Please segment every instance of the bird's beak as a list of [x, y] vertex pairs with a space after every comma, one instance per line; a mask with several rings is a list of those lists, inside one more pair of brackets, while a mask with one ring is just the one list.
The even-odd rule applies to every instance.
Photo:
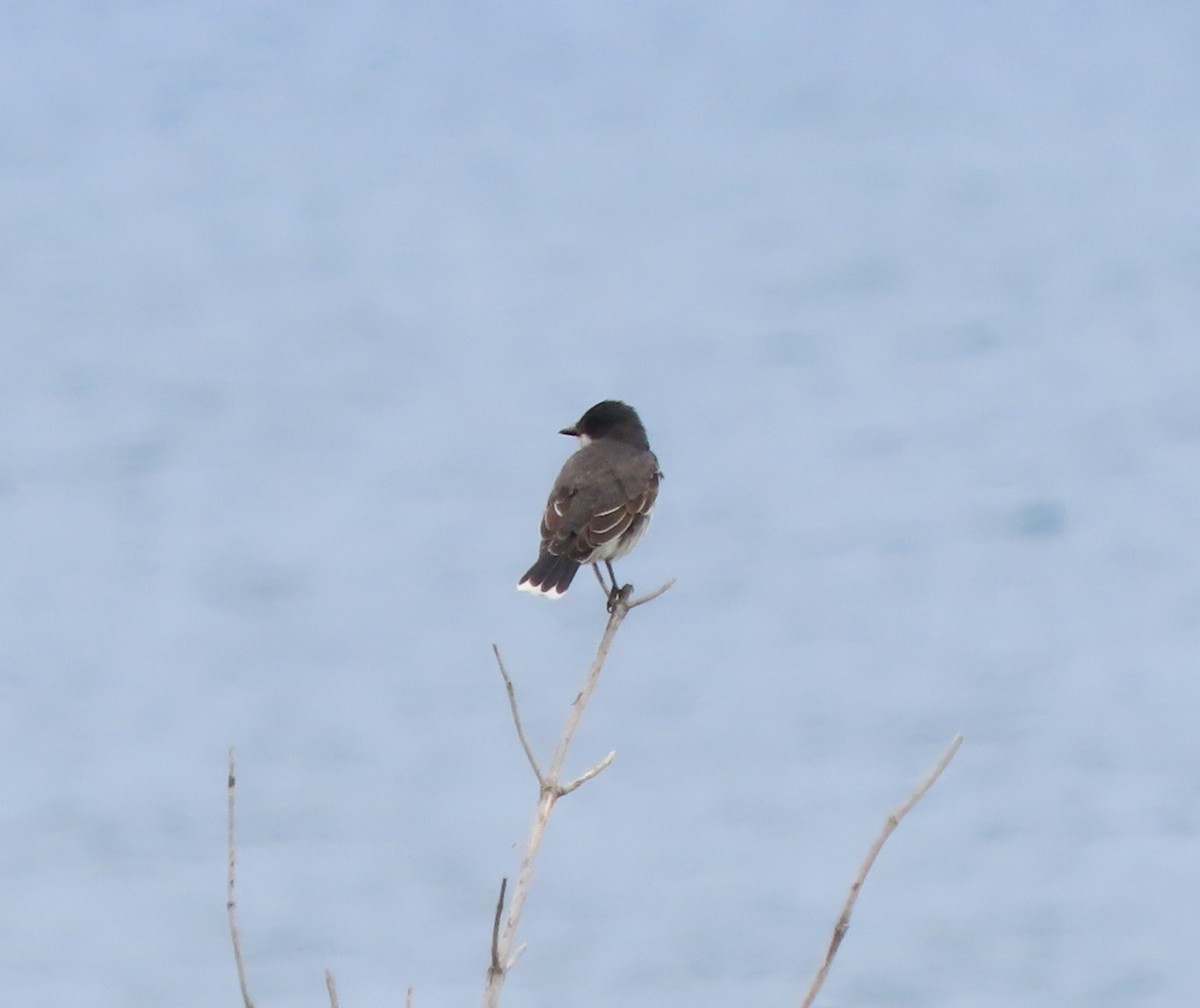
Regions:
[[577, 437], [579, 436], [579, 432], [576, 426], [570, 426], [559, 431], [560, 434]]

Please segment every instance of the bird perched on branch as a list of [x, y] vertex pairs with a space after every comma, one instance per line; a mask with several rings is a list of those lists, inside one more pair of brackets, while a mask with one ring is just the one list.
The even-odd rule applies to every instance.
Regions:
[[557, 599], [565, 594], [581, 564], [592, 564], [604, 585], [597, 565], [603, 561], [608, 571], [610, 609], [619, 591], [611, 563], [633, 549], [648, 525], [662, 475], [636, 410], [621, 401], [605, 400], [588, 409], [577, 422], [559, 433], [577, 437], [581, 447], [566, 461], [553, 486], [541, 520], [539, 558], [518, 582], [518, 589]]

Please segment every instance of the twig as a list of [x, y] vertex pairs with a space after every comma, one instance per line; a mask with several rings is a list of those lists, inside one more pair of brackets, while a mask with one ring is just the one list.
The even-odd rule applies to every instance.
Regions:
[[238, 925], [236, 905], [236, 849], [235, 834], [236, 812], [236, 773], [234, 748], [230, 746], [228, 754], [227, 798], [227, 842], [228, 864], [227, 889], [227, 914], [240, 990], [245, 1008], [255, 1008], [249, 993]]
[[848, 929], [851, 915], [864, 882], [884, 844], [902, 820], [930, 789], [953, 759], [964, 740], [963, 734], [957, 734], [932, 770], [917, 786], [908, 799], [889, 814], [881, 831], [872, 845], [851, 886], [842, 911], [834, 930], [823, 960], [799, 1008], [811, 1008], [826, 979], [833, 960]]
[[333, 976], [330, 970], [326, 968], [325, 973], [326, 985], [330, 1001], [330, 1008], [339, 1008], [336, 987]]
[[507, 877], [502, 879], [493, 922], [491, 952], [491, 966], [488, 974], [501, 973], [502, 967], [498, 948], [500, 929], [500, 924], [502, 916], [507, 886]]
[[515, 694], [515, 689], [504, 665], [497, 645], [493, 644], [492, 649], [504, 681], [512, 715], [519, 740], [529, 763], [538, 780], [540, 786], [544, 785], [544, 777], [530, 746], [523, 729]]
[[[503, 925], [497, 934], [500, 912], [499, 906], [493, 929], [491, 964], [487, 972], [484, 1003], [485, 1008], [496, 1008], [505, 977], [524, 949], [523, 945], [513, 951], [514, 940], [531, 884], [534, 867], [551, 813], [557, 800], [593, 778], [611, 763], [616, 753], [611, 753], [585, 773], [565, 786], [559, 784], [569, 748], [583, 714], [595, 690], [615, 634], [631, 609], [664, 593], [675, 583], [673, 579], [642, 599], [630, 603], [628, 586], [611, 599], [611, 608], [605, 630], [583, 685], [570, 706], [560, 738], [546, 771], [540, 771], [521, 726], [511, 681], [500, 659], [498, 648], [493, 647], [509, 697], [514, 720], [523, 749], [539, 780], [539, 797], [525, 851]], [[597, 569], [597, 578], [604, 584]]]
[[406, 1008], [413, 1008], [413, 1004], [414, 990], [412, 986], [408, 986], [406, 994]]
[[617, 752], [611, 751], [601, 761], [573, 781], [558, 788], [559, 797], [569, 794], [596, 776], [610, 765], [615, 758]]
[[644, 596], [632, 600], [627, 603], [627, 608], [632, 609], [651, 601], [659, 597], [671, 588], [675, 583], [677, 579], [672, 577], [660, 587]]

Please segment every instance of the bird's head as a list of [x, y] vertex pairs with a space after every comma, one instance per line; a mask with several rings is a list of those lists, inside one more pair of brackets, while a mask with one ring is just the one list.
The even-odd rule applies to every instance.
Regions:
[[581, 447], [605, 438], [624, 442], [646, 450], [649, 446], [645, 430], [636, 411], [625, 403], [615, 400], [605, 400], [589, 408], [575, 424], [561, 430], [560, 434], [578, 437]]

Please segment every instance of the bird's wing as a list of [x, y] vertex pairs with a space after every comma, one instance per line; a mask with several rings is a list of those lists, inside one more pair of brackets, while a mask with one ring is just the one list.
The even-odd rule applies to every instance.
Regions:
[[649, 514], [657, 497], [657, 479], [641, 493], [613, 507], [595, 512], [577, 533], [575, 552], [586, 556], [624, 536], [636, 520]]
[[599, 466], [585, 448], [573, 455], [564, 467], [551, 493], [542, 517], [541, 532], [543, 548], [555, 555], [568, 555], [583, 562], [598, 548], [622, 536], [638, 518], [649, 514], [656, 500], [660, 475], [655, 457], [649, 452], [640, 452]]

